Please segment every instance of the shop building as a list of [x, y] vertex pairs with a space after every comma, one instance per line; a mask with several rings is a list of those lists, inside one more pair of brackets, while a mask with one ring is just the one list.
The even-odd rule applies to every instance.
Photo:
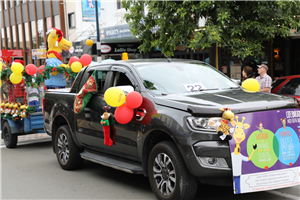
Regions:
[[[35, 58], [34, 52], [40, 49], [47, 49], [47, 43], [46, 32], [54, 27], [59, 29], [66, 34], [64, 1], [50, 0], [41, 0], [37, 1], [31, 0], [4, 0], [0, 2], [0, 14], [1, 18], [0, 23], [1, 51], [3, 51], [0, 56], [11, 61], [12, 61], [16, 58], [24, 60], [26, 64], [33, 63], [38, 66], [42, 64], [44, 60], [36, 59]], [[17, 56], [9, 56], [9, 52], [12, 55], [19, 55]]]

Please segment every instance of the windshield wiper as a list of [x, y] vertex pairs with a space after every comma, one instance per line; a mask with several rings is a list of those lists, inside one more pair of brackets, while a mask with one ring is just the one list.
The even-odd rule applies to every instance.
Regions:
[[239, 89], [241, 87], [239, 86], [237, 87], [232, 87], [226, 88], [222, 88], [222, 90], [227, 89]]
[[200, 89], [196, 91], [202, 91], [215, 90], [220, 90], [217, 88], [213, 88], [209, 89]]

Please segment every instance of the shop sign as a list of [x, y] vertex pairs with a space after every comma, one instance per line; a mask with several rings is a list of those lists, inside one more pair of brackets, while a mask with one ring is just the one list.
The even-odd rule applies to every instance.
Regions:
[[101, 53], [108, 53], [112, 50], [111, 46], [104, 44], [102, 45], [101, 46]]
[[32, 55], [33, 59], [46, 59], [46, 49], [32, 49]]
[[0, 50], [0, 56], [11, 57], [23, 57], [23, 50], [21, 49], [17, 49], [19, 50]]
[[[86, 0], [82, 0], [82, 20], [85, 21], [96, 21], [96, 17], [95, 1], [90, 1]], [[101, 1], [97, 1], [96, 2], [98, 2], [98, 18], [100, 22], [101, 20]]]
[[107, 44], [102, 44], [101, 47], [101, 51], [102, 53], [119, 54], [126, 52], [127, 53], [138, 53], [138, 47], [141, 45], [138, 43], [111, 43]]
[[128, 24], [124, 24], [126, 25], [113, 26], [113, 27], [102, 28], [100, 31], [101, 35], [101, 39], [110, 39], [126, 37], [133, 37], [132, 32], [131, 34], [130, 28]]

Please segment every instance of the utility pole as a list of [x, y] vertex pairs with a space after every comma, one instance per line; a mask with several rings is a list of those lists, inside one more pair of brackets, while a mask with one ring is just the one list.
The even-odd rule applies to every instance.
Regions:
[[102, 58], [101, 57], [101, 45], [99, 25], [98, 12], [98, 0], [95, 0], [96, 17], [96, 22], [97, 38], [97, 62], [101, 62]]

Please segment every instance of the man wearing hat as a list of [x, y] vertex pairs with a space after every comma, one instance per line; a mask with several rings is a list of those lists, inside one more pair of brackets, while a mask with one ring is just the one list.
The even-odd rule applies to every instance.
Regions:
[[260, 86], [260, 90], [258, 91], [263, 92], [269, 92], [269, 94], [271, 90], [272, 78], [267, 74], [268, 66], [264, 64], [260, 65], [258, 65], [258, 74], [261, 76], [256, 77], [256, 80], [259, 82]]

